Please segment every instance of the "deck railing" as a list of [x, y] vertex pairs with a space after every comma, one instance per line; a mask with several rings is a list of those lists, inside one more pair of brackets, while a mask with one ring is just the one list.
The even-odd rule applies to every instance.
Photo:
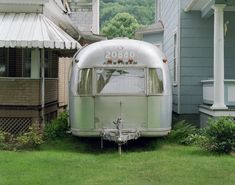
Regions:
[[[0, 78], [0, 105], [22, 106], [36, 106], [41, 104], [40, 85], [40, 79], [20, 78]], [[58, 100], [58, 79], [45, 79], [45, 103], [48, 103], [53, 102]]]
[[[235, 106], [235, 79], [225, 79], [224, 82], [224, 95], [225, 105], [230, 106]], [[209, 80], [203, 80], [201, 81], [203, 86], [203, 103], [208, 104], [213, 104], [214, 100], [214, 81], [213, 79]]]

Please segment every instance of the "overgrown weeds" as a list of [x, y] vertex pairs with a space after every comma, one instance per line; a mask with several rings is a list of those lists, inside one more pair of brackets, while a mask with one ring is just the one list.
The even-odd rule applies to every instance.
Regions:
[[66, 135], [66, 130], [67, 132], [69, 128], [68, 125], [68, 113], [66, 112], [61, 112], [58, 117], [45, 125], [44, 132], [44, 139], [54, 139], [58, 137], [62, 137]]
[[168, 138], [169, 141], [174, 142], [185, 145], [196, 145], [207, 151], [219, 153], [230, 153], [235, 151], [235, 123], [233, 119], [229, 117], [219, 117], [221, 118], [216, 118], [208, 120], [208, 125], [206, 128], [202, 129], [198, 129], [185, 121], [180, 121], [176, 123], [173, 129]]

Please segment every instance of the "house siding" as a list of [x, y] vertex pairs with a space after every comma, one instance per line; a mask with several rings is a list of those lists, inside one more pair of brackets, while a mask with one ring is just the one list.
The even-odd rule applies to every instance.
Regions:
[[180, 85], [181, 92], [180, 97], [180, 114], [193, 114], [198, 113], [198, 107], [202, 102], [202, 87], [201, 80], [213, 78], [213, 17], [205, 19], [201, 19], [201, 12], [197, 11], [185, 12], [184, 11], [185, 4], [189, 2], [188, 0], [182, 0], [181, 3], [181, 16], [180, 24], [181, 22], [180, 30], [181, 34], [180, 41], [181, 44], [180, 55], [181, 60], [180, 65], [181, 76]]
[[[213, 48], [214, 20], [213, 16], [206, 18], [201, 18], [201, 11], [193, 11], [185, 13], [183, 9], [188, 1], [187, 0], [183, 0], [181, 5], [182, 9], [181, 14], [181, 42], [181, 51], [180, 55], [181, 61], [181, 82], [180, 86], [181, 90], [180, 99], [181, 99], [180, 106], [181, 107], [180, 114], [191, 114], [198, 113], [198, 106], [203, 103], [202, 100], [202, 87], [201, 80], [213, 79]], [[235, 62], [234, 64], [235, 56], [235, 34], [234, 36], [235, 28], [235, 12], [224, 12], [224, 22], [229, 21], [228, 28], [225, 38], [225, 79], [235, 79], [235, 74], [234, 72], [235, 68]]]
[[163, 34], [161, 33], [151, 33], [147, 34], [144, 34], [143, 36], [143, 40], [150, 43], [155, 44], [162, 44], [163, 40]]
[[59, 75], [58, 88], [59, 86], [58, 99], [59, 107], [64, 107], [68, 105], [68, 96], [69, 83], [68, 85], [69, 78], [69, 74], [71, 69], [72, 58], [60, 58], [59, 61]]
[[[179, 38], [179, 34], [178, 30], [179, 18], [178, 20], [179, 14], [179, 0], [158, 0], [158, 5], [160, 2], [161, 6], [161, 10], [162, 11], [157, 14], [161, 17], [158, 17], [158, 21], [161, 20], [164, 26], [163, 45], [163, 51], [167, 57], [172, 80], [173, 82], [174, 68], [174, 34], [177, 33], [177, 37]], [[179, 90], [178, 89], [178, 85], [174, 85], [173, 88], [173, 111], [179, 113], [178, 104], [179, 100], [178, 98], [178, 94]], [[177, 74], [177, 79], [179, 79], [179, 69], [177, 69], [178, 73]], [[179, 44], [179, 42], [176, 43]]]
[[235, 12], [225, 12], [224, 18], [225, 24], [227, 21], [229, 22], [227, 26], [227, 32], [225, 38], [225, 79], [235, 79], [235, 42]]

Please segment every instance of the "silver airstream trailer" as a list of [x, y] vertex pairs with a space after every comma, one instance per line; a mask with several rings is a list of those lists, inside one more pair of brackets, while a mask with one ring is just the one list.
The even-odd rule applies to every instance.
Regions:
[[167, 62], [162, 52], [154, 45], [140, 41], [125, 39], [115, 39], [95, 43], [85, 47], [78, 52], [74, 57], [70, 82], [69, 109], [71, 131], [73, 135], [84, 137], [99, 137], [117, 142], [118, 144], [122, 144], [131, 139], [136, 139], [141, 136], [146, 137], [155, 137], [167, 135], [171, 129], [172, 107], [172, 95], [170, 77]]

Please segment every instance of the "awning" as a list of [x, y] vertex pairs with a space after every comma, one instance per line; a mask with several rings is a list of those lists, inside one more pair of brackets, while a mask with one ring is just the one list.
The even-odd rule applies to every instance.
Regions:
[[7, 47], [5, 48], [14, 47], [40, 48], [63, 49], [77, 49], [81, 48], [81, 45], [63, 30], [55, 24], [45, 16], [41, 14], [33, 13], [0, 13], [0, 47]]

